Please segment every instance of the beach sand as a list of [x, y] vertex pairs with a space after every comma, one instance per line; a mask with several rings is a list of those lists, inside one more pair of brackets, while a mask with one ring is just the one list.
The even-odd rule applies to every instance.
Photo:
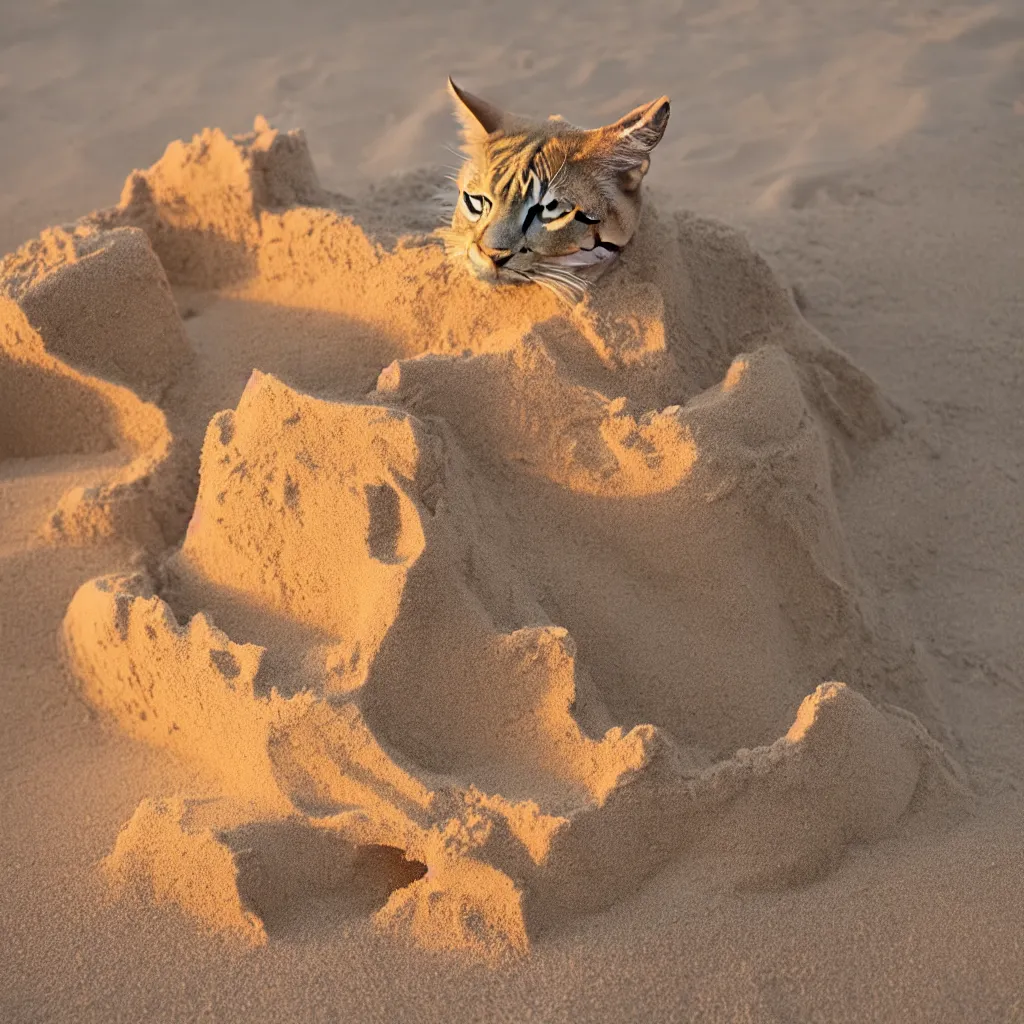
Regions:
[[[1024, 21], [1013, 5], [720, 5], [425, 7], [115, 5], [13, 11], [0, 32], [0, 252], [0, 555], [2, 838], [3, 1020], [894, 1021], [1024, 1020], [1023, 465]], [[642, 227], [618, 264], [575, 308], [534, 287], [488, 290], [448, 263], [432, 230], [455, 134], [443, 85], [447, 73], [510, 108], [594, 125], [667, 92], [673, 121], [654, 157]]]

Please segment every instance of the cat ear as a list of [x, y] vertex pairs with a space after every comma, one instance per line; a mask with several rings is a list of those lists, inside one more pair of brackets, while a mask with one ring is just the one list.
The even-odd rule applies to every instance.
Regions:
[[506, 115], [500, 109], [462, 89], [449, 76], [448, 81], [448, 90], [454, 101], [455, 112], [468, 138], [490, 135], [502, 127]]
[[607, 154], [606, 159], [617, 174], [620, 187], [626, 192], [632, 192], [638, 188], [650, 165], [649, 154], [662, 139], [668, 122], [671, 107], [667, 96], [639, 106], [611, 125], [597, 130], [600, 148]]
[[670, 112], [670, 104], [667, 95], [653, 102], [639, 106], [611, 125], [602, 130], [612, 142], [626, 145], [642, 153], [649, 153], [661, 141], [668, 123]]

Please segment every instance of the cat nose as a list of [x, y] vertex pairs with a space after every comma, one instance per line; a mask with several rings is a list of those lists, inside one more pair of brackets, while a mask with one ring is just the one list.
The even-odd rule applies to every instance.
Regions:
[[515, 253], [507, 250], [501, 250], [489, 249], [482, 246], [478, 246], [482, 254], [488, 258], [494, 265], [500, 267], [507, 263]]
[[501, 250], [486, 250], [477, 243], [470, 248], [469, 254], [472, 261], [484, 270], [496, 270], [511, 259], [514, 253]]

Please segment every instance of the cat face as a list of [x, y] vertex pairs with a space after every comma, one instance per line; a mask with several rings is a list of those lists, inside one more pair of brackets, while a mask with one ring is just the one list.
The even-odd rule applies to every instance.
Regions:
[[579, 300], [588, 284], [603, 272], [634, 233], [640, 216], [640, 185], [650, 165], [649, 154], [662, 138], [670, 114], [667, 97], [637, 108], [612, 125], [592, 130], [579, 129], [556, 117], [537, 123], [503, 112], [448, 81], [463, 132], [465, 160], [456, 179], [459, 191], [450, 229], [443, 233], [451, 257], [465, 261], [478, 278], [493, 283], [539, 282], [570, 301]]

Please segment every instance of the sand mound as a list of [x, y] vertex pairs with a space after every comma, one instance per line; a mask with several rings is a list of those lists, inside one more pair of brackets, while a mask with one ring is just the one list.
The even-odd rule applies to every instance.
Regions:
[[[83, 585], [64, 621], [66, 655], [87, 699], [130, 733], [202, 767], [237, 810], [199, 826], [184, 802], [145, 802], [120, 837], [110, 863], [154, 895], [259, 943], [312, 892], [360, 889], [353, 863], [373, 859], [363, 912], [428, 946], [494, 955], [525, 950], [541, 930], [624, 897], [669, 860], [682, 859], [715, 884], [780, 885], [809, 879], [830, 867], [847, 843], [874, 840], [923, 807], [941, 807], [958, 785], [954, 768], [908, 707], [934, 722], [907, 644], [881, 621], [851, 562], [832, 491], [858, 449], [882, 433], [896, 416], [872, 383], [803, 320], [787, 292], [737, 233], [695, 217], [647, 212], [639, 239], [584, 305], [569, 309], [534, 287], [488, 291], [449, 265], [430, 236], [405, 236], [386, 249], [345, 213], [347, 202], [320, 189], [300, 133], [282, 135], [263, 125], [237, 140], [209, 130], [130, 179], [119, 207], [94, 216], [89, 230], [144, 229], [172, 281], [274, 304], [339, 313], [339, 346], [385, 335], [402, 357], [382, 368], [374, 391], [359, 400], [338, 400], [336, 381], [305, 394], [257, 367], [236, 406], [210, 419], [202, 449], [199, 489], [184, 541], [148, 575], [110, 576]], [[262, 889], [239, 867], [238, 828], [264, 867]], [[417, 210], [423, 180], [394, 183], [395, 209]]]
[[71, 229], [53, 228], [0, 262], [0, 280], [8, 297], [17, 302], [51, 354], [81, 370], [129, 387], [143, 398], [157, 401], [188, 363], [190, 354], [165, 273], [142, 231], [134, 227], [103, 231], [83, 223]]
[[0, 458], [122, 450], [125, 464], [103, 486], [74, 489], [64, 496], [43, 532], [56, 541], [77, 541], [113, 536], [132, 537], [158, 547], [166, 529], [173, 534], [173, 492], [177, 490], [184, 462], [159, 402], [191, 358], [167, 279], [143, 232], [133, 227], [107, 231], [85, 222], [70, 229], [53, 228], [0, 262]]

